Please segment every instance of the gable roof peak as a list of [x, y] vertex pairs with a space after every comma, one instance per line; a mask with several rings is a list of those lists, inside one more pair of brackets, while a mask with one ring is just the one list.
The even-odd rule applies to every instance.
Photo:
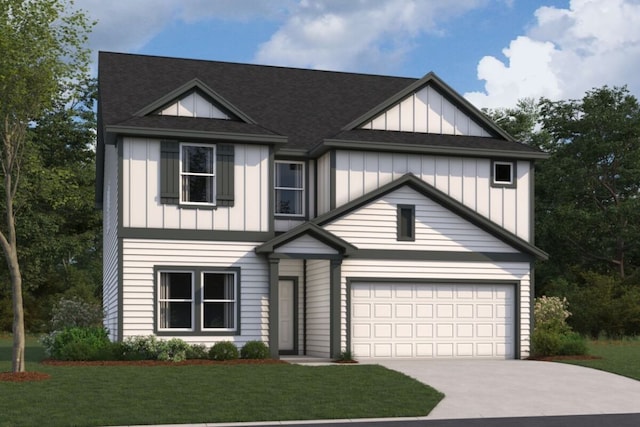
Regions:
[[245, 123], [254, 124], [258, 123], [215, 91], [198, 78], [194, 78], [174, 89], [137, 111], [134, 115], [140, 117], [149, 115], [171, 103], [178, 101], [184, 96], [195, 90], [199, 91], [215, 102], [214, 107], [218, 105]]

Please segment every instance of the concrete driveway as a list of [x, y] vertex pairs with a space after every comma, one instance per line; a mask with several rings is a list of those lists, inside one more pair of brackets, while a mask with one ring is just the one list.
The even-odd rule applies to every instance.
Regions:
[[417, 379], [443, 392], [446, 396], [426, 419], [486, 418], [592, 414], [640, 413], [640, 381], [592, 369], [559, 363], [515, 360], [503, 361], [453, 360], [428, 360], [416, 361], [384, 360], [377, 363]]

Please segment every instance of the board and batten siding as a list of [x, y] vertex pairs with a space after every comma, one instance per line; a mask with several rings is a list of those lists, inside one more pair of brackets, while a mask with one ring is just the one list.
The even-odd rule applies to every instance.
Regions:
[[286, 253], [309, 254], [338, 254], [337, 250], [308, 235], [302, 235], [294, 240], [280, 246], [273, 251], [276, 253]]
[[269, 231], [269, 219], [269, 147], [265, 145], [234, 144], [235, 156], [234, 178], [235, 192], [234, 206], [196, 209], [192, 208], [181, 208], [176, 205], [162, 204], [160, 200], [160, 140], [153, 139], [125, 137], [122, 142], [123, 146], [122, 173], [123, 226], [134, 228], [207, 230], [228, 231]]
[[154, 298], [154, 266], [183, 267], [240, 268], [241, 281], [240, 286], [241, 305], [240, 318], [241, 336], [228, 336], [202, 335], [198, 336], [182, 335], [177, 331], [175, 336], [191, 343], [211, 344], [221, 340], [231, 340], [240, 346], [249, 340], [268, 341], [268, 267], [265, 260], [255, 254], [254, 249], [258, 242], [213, 242], [191, 241], [123, 239], [123, 338], [139, 335], [145, 336], [154, 333], [154, 312], [156, 308]]
[[[407, 250], [473, 252], [495, 252], [516, 253], [515, 249], [485, 231], [463, 219], [437, 203], [409, 187], [405, 186], [385, 195], [358, 209], [326, 225], [325, 229], [361, 249], [380, 249]], [[415, 205], [415, 241], [398, 241], [397, 236], [397, 205]]]
[[118, 158], [116, 145], [105, 145], [105, 162], [103, 198], [103, 291], [104, 325], [108, 330], [110, 338], [115, 341], [119, 339], [118, 332], [118, 286], [119, 282], [118, 269], [118, 259], [119, 255], [118, 238]]
[[400, 153], [383, 153], [346, 150], [339, 150], [336, 154], [336, 206], [340, 206], [360, 197], [406, 174], [411, 173], [478, 213], [525, 240], [530, 241], [531, 202], [530, 197], [530, 165], [528, 161], [516, 161], [516, 187], [491, 187], [491, 159], [471, 158]]
[[432, 87], [427, 85], [386, 110], [370, 121], [360, 127], [365, 129], [427, 133], [476, 136], [485, 137], [491, 136], [481, 126]]
[[307, 315], [306, 319], [307, 325], [307, 355], [315, 357], [321, 357], [326, 358], [330, 357], [330, 285], [330, 263], [326, 260], [307, 260]]
[[469, 284], [475, 281], [488, 283], [492, 281], [505, 281], [519, 283], [520, 300], [516, 302], [516, 310], [519, 310], [519, 323], [515, 326], [520, 336], [520, 358], [527, 358], [530, 353], [531, 313], [530, 299], [531, 293], [530, 264], [522, 262], [452, 262], [354, 259], [346, 258], [343, 262], [341, 268], [341, 292], [342, 296], [341, 309], [341, 348], [347, 348], [347, 279], [356, 279], [362, 281], [368, 279], [377, 280], [386, 279], [391, 283], [395, 280], [425, 281], [454, 283], [459, 279], [460, 283]]

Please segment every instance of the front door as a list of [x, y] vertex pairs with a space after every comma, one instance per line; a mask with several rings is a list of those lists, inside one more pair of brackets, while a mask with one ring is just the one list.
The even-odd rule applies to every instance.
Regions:
[[280, 353], [287, 354], [295, 353], [295, 284], [293, 280], [284, 280], [279, 280], [279, 347]]

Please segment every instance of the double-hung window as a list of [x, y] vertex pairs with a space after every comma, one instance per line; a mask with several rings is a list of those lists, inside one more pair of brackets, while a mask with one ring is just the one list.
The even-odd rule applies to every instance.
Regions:
[[178, 331], [199, 333], [232, 334], [239, 332], [239, 269], [230, 269], [220, 270], [203, 268], [183, 269], [157, 268], [157, 331], [161, 333]]
[[158, 317], [159, 329], [193, 330], [193, 325], [194, 285], [192, 272], [163, 271], [159, 273], [158, 294]]
[[214, 205], [216, 200], [216, 185], [215, 181], [216, 177], [215, 171], [216, 159], [214, 145], [199, 145], [183, 143], [180, 146], [180, 185], [181, 203]]
[[286, 216], [304, 216], [304, 162], [282, 161], [275, 161], [275, 214]]

